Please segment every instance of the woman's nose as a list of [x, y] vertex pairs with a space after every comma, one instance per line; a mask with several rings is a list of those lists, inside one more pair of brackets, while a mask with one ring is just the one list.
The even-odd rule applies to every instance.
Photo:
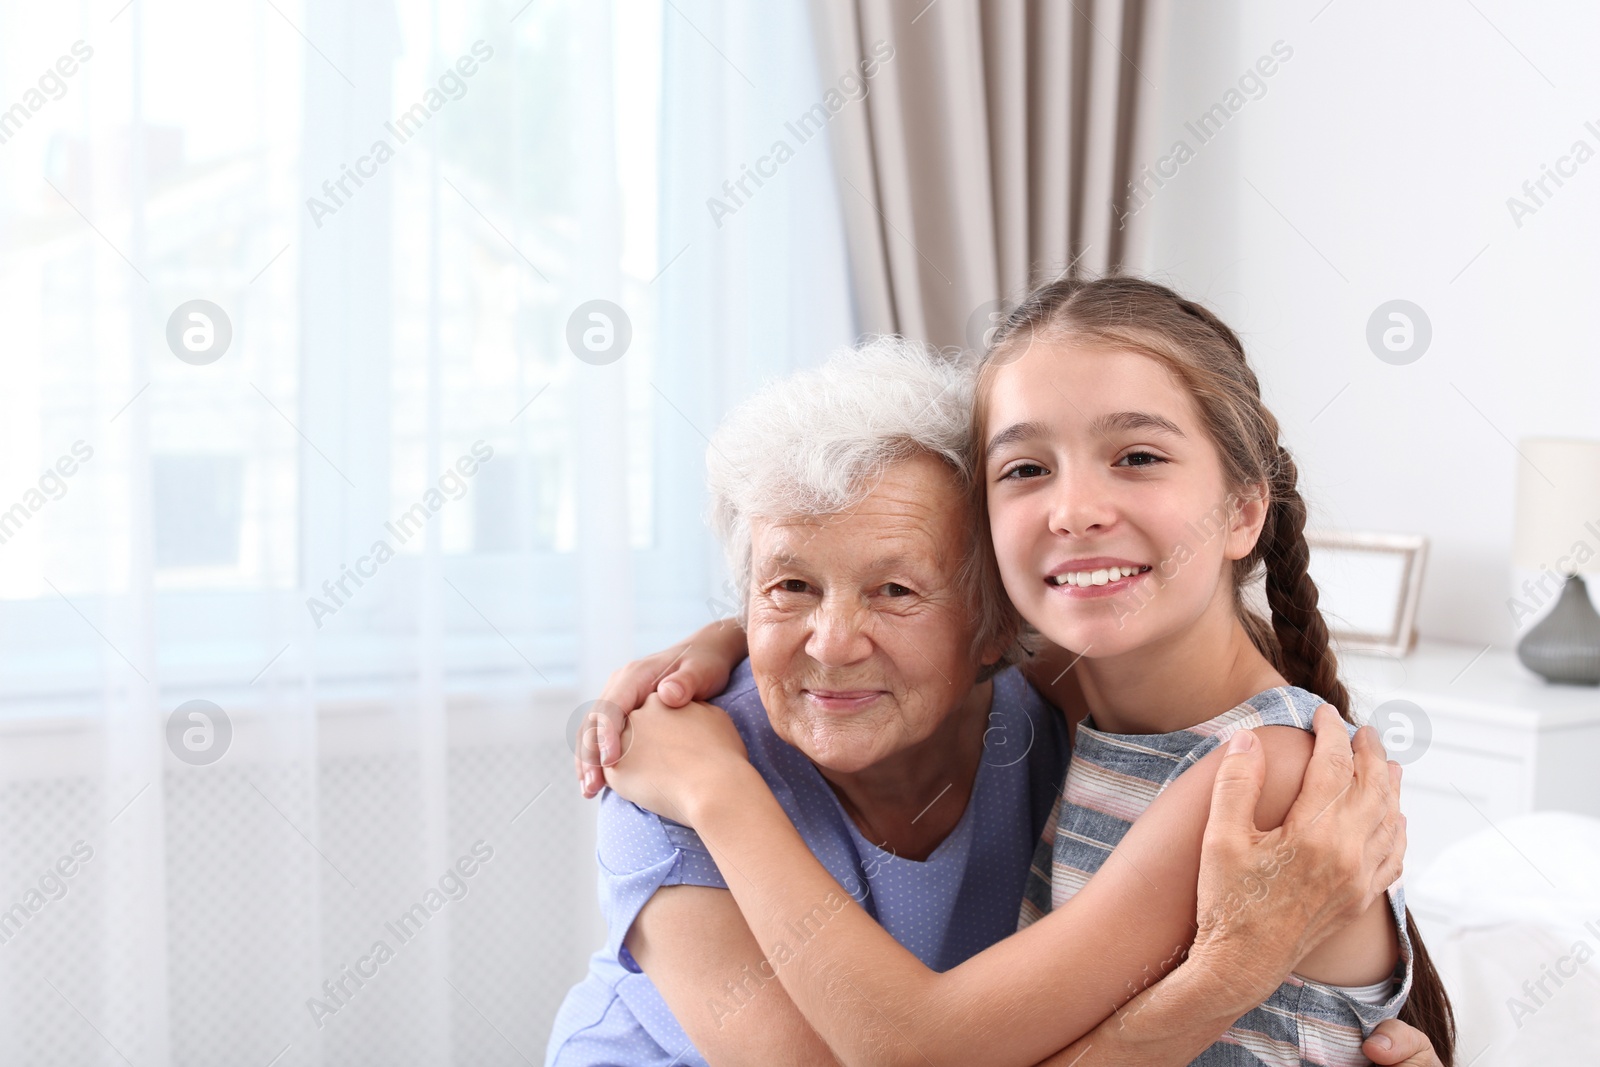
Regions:
[[807, 654], [821, 665], [832, 667], [842, 667], [859, 662], [871, 655], [871, 642], [866, 633], [867, 609], [857, 598], [828, 597], [818, 606], [806, 648]]

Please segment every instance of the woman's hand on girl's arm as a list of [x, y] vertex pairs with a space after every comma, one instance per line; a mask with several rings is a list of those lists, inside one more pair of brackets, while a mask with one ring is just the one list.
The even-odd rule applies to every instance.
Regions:
[[601, 768], [614, 763], [620, 753], [620, 735], [627, 717], [654, 692], [668, 707], [681, 707], [692, 699], [705, 700], [724, 690], [734, 666], [746, 655], [745, 632], [731, 617], [708, 624], [683, 642], [655, 654], [638, 659], [612, 673], [592, 709], [589, 720], [580, 726], [575, 747], [575, 768], [584, 797], [594, 797], [605, 783]]
[[[1352, 740], [1336, 711], [1325, 703], [1314, 715], [1315, 739], [1308, 760], [1303, 753], [1304, 734], [1281, 727], [1264, 728], [1258, 740], [1247, 730], [1235, 735], [1216, 775], [1198, 882], [1197, 949], [1218, 941], [1249, 950], [1235, 953], [1226, 972], [1230, 981], [1250, 980], [1268, 993], [1317, 946], [1364, 915], [1401, 874], [1406, 840], [1404, 818], [1399, 811], [1400, 767], [1389, 762], [1374, 729], [1363, 727]], [[1268, 753], [1273, 754], [1274, 781], [1268, 783]], [[1299, 763], [1285, 782], [1285, 763]], [[1265, 806], [1269, 818], [1257, 819]]]

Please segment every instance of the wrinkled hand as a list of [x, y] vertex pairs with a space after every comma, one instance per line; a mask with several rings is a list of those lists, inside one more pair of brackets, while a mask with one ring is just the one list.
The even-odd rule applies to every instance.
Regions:
[[1428, 1038], [1420, 1031], [1397, 1019], [1390, 1019], [1382, 1023], [1362, 1047], [1363, 1054], [1381, 1067], [1444, 1067]]
[[1210, 959], [1226, 982], [1255, 988], [1264, 999], [1311, 949], [1362, 914], [1401, 874], [1405, 845], [1405, 821], [1399, 810], [1400, 766], [1388, 761], [1374, 729], [1363, 726], [1351, 743], [1342, 720], [1329, 704], [1316, 711], [1314, 751], [1297, 798], [1278, 830], [1257, 831], [1253, 819], [1267, 771], [1262, 746], [1249, 730], [1234, 735], [1217, 775], [1209, 820], [1204, 833], [1198, 890], [1197, 935], [1192, 955]]
[[705, 700], [721, 692], [742, 655], [743, 635], [733, 620], [722, 620], [702, 629], [687, 641], [631, 662], [611, 674], [589, 716], [579, 729], [575, 753], [575, 769], [584, 798], [593, 798], [604, 784], [601, 767], [614, 763], [622, 751], [620, 740], [627, 718], [654, 693], [669, 707], [680, 708], [692, 699]]
[[730, 767], [748, 771], [747, 749], [727, 713], [713, 705], [695, 702], [677, 709], [667, 706], [660, 697], [652, 695], [629, 717], [622, 739], [622, 757], [603, 771], [607, 785], [633, 803], [684, 825], [693, 825], [694, 796], [716, 786], [722, 772]]

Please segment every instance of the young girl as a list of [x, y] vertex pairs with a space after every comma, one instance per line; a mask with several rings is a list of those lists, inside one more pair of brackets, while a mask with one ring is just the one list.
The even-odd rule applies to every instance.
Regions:
[[[1264, 746], [1268, 768], [1262, 826], [1288, 810], [1311, 753], [1311, 716], [1325, 701], [1350, 718], [1311, 580], [1296, 472], [1236, 336], [1208, 311], [1151, 282], [1116, 277], [1058, 282], [1032, 293], [1004, 324], [981, 374], [975, 423], [994, 550], [1005, 588], [1024, 619], [1072, 659], [1090, 716], [1079, 725], [1065, 791], [1034, 866], [1019, 933], [942, 976], [930, 973], [875, 925], [847, 909], [831, 919], [850, 936], [815, 937], [780, 975], [796, 1004], [832, 1045], [864, 1058], [1027, 1063], [1064, 1043], [1023, 987], [1049, 967], [1053, 910], [1095, 887], [1094, 874], [1111, 856], [1149, 865], [1151, 889], [1190, 908], [1206, 805], [1224, 745], [1243, 731]], [[1395, 1014], [1425, 1032], [1445, 1064], [1452, 1062], [1452, 1018], [1439, 980], [1409, 923], [1397, 885], [1359, 920], [1313, 949], [1289, 978], [1193, 1062], [1203, 1064], [1357, 1064], [1363, 1036]], [[738, 736], [711, 711], [674, 718], [677, 755], [692, 750], [697, 765], [652, 766], [651, 744], [637, 745], [606, 777], [627, 798], [689, 820], [729, 877], [736, 901], [762, 945], [778, 940], [787, 918], [811, 912], [821, 886], [810, 854], [786, 846], [781, 809], [748, 801], [761, 779], [737, 772]], [[1176, 867], [1114, 848], [1163, 792], [1162, 818], [1186, 820], [1193, 847]], [[1263, 566], [1270, 625], [1245, 607], [1241, 589]], [[1202, 929], [1228, 923], [1252, 903], [1248, 895], [1203, 918]], [[1269, 867], [1251, 896], [1273, 892]], [[1248, 975], [1217, 975], [1217, 982], [1248, 981]]]

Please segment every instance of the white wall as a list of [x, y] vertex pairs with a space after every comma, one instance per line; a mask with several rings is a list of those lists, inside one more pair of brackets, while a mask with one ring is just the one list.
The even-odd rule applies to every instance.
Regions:
[[[1143, 158], [1153, 163], [1182, 138], [1196, 151], [1141, 212], [1148, 269], [1217, 309], [1242, 335], [1299, 464], [1314, 521], [1329, 527], [1420, 532], [1432, 539], [1419, 624], [1423, 636], [1508, 645], [1518, 637], [1506, 601], [1528, 573], [1511, 568], [1512, 502], [1520, 458], [1510, 442], [1532, 435], [1600, 436], [1600, 345], [1593, 322], [1600, 277], [1600, 74], [1592, 50], [1600, 35], [1600, 5], [1577, 2], [1318, 0], [1219, 0], [1202, 4], [1162, 0], [1163, 49], [1144, 70], [1158, 87]], [[1378, 360], [1366, 344], [1367, 319], [1379, 305], [1396, 297], [1416, 302], [1432, 321], [1432, 344], [1416, 362], [1398, 367]], [[1221, 100], [1243, 72], [1281, 40], [1291, 49], [1258, 98], [1249, 100], [1203, 145], [1184, 125]], [[1582, 139], [1596, 154], [1517, 226], [1506, 203]]]

